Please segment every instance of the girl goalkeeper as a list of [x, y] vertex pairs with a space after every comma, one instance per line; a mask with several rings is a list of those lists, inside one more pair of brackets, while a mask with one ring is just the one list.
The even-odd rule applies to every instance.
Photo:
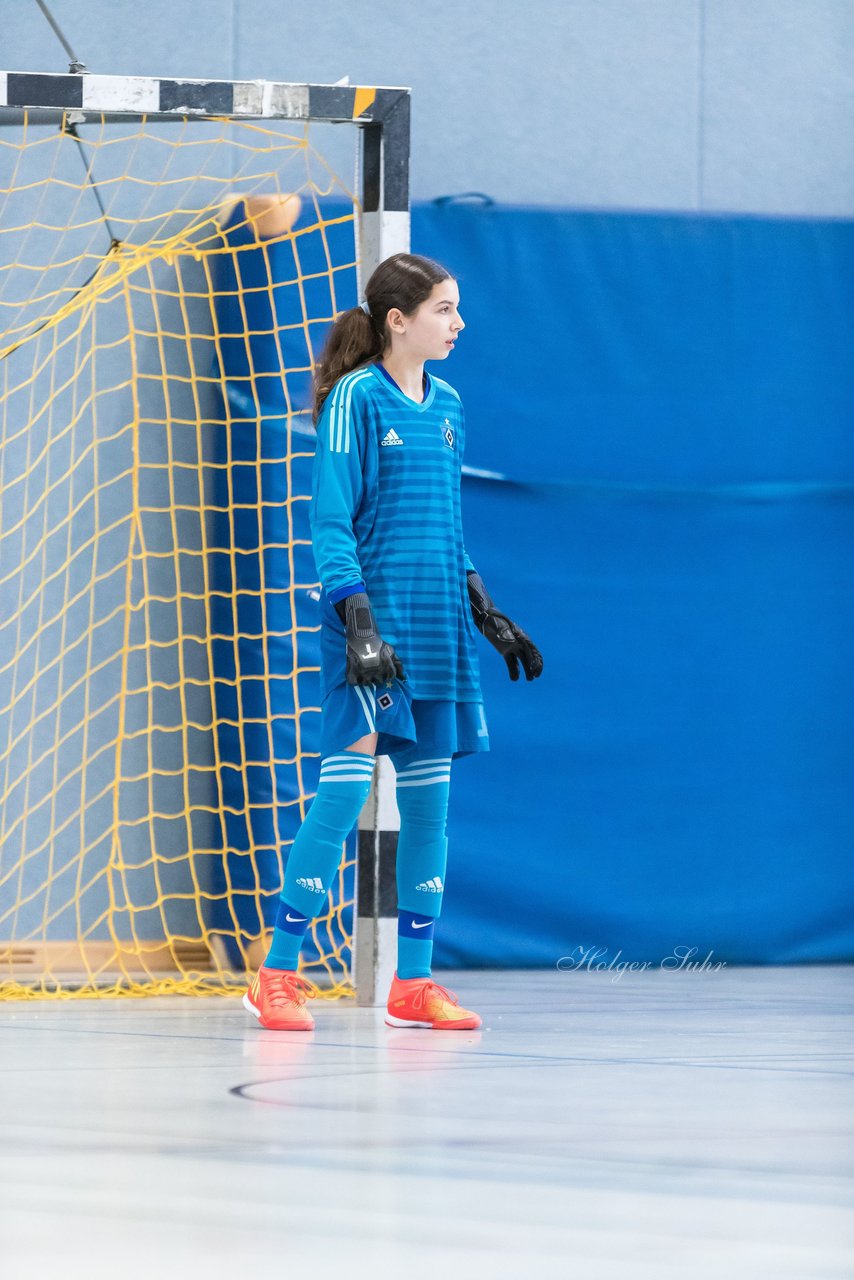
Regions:
[[520, 662], [529, 681], [542, 674], [542, 656], [527, 635], [496, 609], [463, 544], [459, 489], [466, 428], [460, 398], [448, 383], [424, 371], [425, 361], [446, 360], [463, 328], [457, 282], [442, 266], [422, 256], [398, 253], [382, 262], [366, 284], [366, 301], [336, 319], [318, 365], [315, 382], [316, 450], [311, 511], [313, 549], [321, 588], [321, 767], [317, 794], [292, 846], [270, 951], [243, 1000], [265, 1029], [308, 1030], [315, 1024], [305, 1002], [311, 987], [296, 971], [305, 931], [323, 907], [340, 861], [342, 845], [367, 800], [376, 754], [389, 754], [397, 773], [396, 796], [401, 821], [396, 860], [398, 907], [398, 964], [387, 1001], [388, 1024], [450, 1030], [480, 1027], [480, 1016], [460, 1007], [453, 993], [431, 980], [434, 924], [440, 915], [447, 861], [446, 825], [452, 760], [489, 749], [476, 650], [476, 627], [502, 655], [515, 682]]

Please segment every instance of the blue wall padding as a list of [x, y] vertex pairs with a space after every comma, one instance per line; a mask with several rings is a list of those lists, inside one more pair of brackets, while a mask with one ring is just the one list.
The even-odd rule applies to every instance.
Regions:
[[[260, 245], [242, 222], [241, 204], [223, 238], [232, 252], [215, 256], [216, 327], [227, 406], [220, 401], [221, 421], [210, 424], [216, 463], [225, 464], [216, 474], [216, 527], [210, 569], [214, 594], [212, 612], [217, 638], [213, 642], [220, 794], [227, 848], [212, 863], [209, 927], [222, 932], [235, 962], [240, 954], [228, 934], [251, 938], [274, 921], [282, 875], [282, 857], [301, 821], [298, 797], [317, 788], [320, 714], [301, 710], [319, 706], [319, 664], [318, 615], [307, 511], [314, 440], [310, 430], [310, 341], [321, 342], [334, 308], [331, 281], [348, 296], [356, 291], [354, 270], [323, 274], [328, 257], [319, 231]], [[352, 248], [334, 243], [345, 231], [331, 226], [325, 230], [335, 262], [352, 262]], [[303, 304], [315, 323], [303, 325]], [[304, 952], [312, 959], [310, 938]]]
[[444, 370], [461, 392], [467, 411], [467, 464], [504, 474], [505, 480], [466, 479], [463, 506], [467, 548], [498, 603], [531, 632], [545, 655], [545, 675], [533, 685], [510, 685], [502, 660], [484, 643], [481, 655], [492, 752], [454, 766], [447, 887], [434, 953], [438, 965], [546, 965], [599, 948], [602, 960], [660, 963], [680, 946], [731, 964], [845, 960], [854, 957], [854, 755], [852, 748], [854, 595], [854, 363], [849, 356], [854, 313], [852, 224], [558, 212], [459, 206], [416, 209], [413, 247], [447, 263], [458, 274], [466, 331]]
[[[545, 655], [545, 676], [533, 685], [509, 683], [503, 661], [483, 642], [481, 656], [492, 752], [454, 766], [447, 889], [434, 952], [437, 964], [551, 966], [564, 957], [660, 964], [680, 947], [728, 964], [843, 960], [854, 957], [854, 758], [851, 748], [854, 494], [854, 365], [851, 360], [853, 228], [852, 224], [585, 213], [448, 204], [414, 209], [413, 249], [445, 261], [458, 276], [467, 331], [441, 371], [462, 393], [467, 415], [467, 465], [504, 477], [465, 479], [463, 503], [467, 547], [498, 603], [532, 633]], [[261, 883], [272, 882], [276, 837], [269, 820], [269, 768], [258, 769], [255, 844], [269, 848]], [[234, 319], [232, 414], [247, 386], [243, 326]], [[274, 716], [285, 754], [291, 754], [286, 679]], [[253, 462], [258, 445], [246, 423], [231, 422], [240, 457]], [[293, 285], [273, 290], [278, 323], [295, 313]], [[240, 582], [258, 584], [257, 555], [237, 558]], [[355, 301], [353, 272], [337, 279], [337, 307]], [[238, 629], [257, 621], [257, 604], [238, 595]], [[222, 873], [254, 875], [250, 858], [228, 856]], [[254, 466], [235, 467], [235, 491], [252, 493]], [[264, 392], [270, 432], [281, 432], [276, 396]], [[248, 680], [243, 707], [262, 707], [262, 683]], [[237, 545], [253, 547], [257, 526], [236, 522]], [[223, 769], [223, 787], [243, 802], [235, 767]], [[294, 809], [280, 811], [278, 836], [293, 838]], [[222, 735], [229, 763], [240, 762], [240, 740]], [[253, 361], [276, 374], [271, 345], [262, 359], [253, 343]], [[248, 848], [245, 824], [234, 823], [229, 842]], [[265, 560], [265, 572], [286, 581], [287, 565]], [[315, 602], [299, 596], [298, 608], [316, 625]], [[221, 672], [233, 672], [233, 647], [223, 644]], [[274, 278], [292, 279], [294, 262], [284, 257]], [[279, 795], [292, 794], [293, 774], [282, 770]], [[301, 663], [307, 662], [315, 636], [301, 635]], [[262, 465], [262, 488], [281, 482]], [[297, 239], [304, 273], [311, 246]], [[307, 461], [291, 482], [308, 486]], [[265, 746], [243, 735], [251, 758]]]

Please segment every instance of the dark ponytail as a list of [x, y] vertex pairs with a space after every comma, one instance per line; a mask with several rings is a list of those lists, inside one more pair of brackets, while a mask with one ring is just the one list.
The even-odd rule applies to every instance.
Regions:
[[365, 287], [365, 295], [370, 315], [358, 306], [341, 313], [334, 322], [316, 367], [314, 381], [314, 422], [318, 419], [325, 400], [335, 383], [347, 373], [378, 358], [389, 345], [386, 322], [389, 310], [397, 308], [405, 315], [411, 315], [430, 294], [435, 284], [452, 277], [446, 269], [431, 259], [418, 255], [399, 253], [384, 260], [372, 274]]

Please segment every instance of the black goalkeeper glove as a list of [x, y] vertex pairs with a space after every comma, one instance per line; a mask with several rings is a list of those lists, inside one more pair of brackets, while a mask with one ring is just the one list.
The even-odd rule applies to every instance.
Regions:
[[543, 669], [542, 655], [528, 636], [505, 615], [496, 609], [479, 574], [470, 570], [467, 574], [468, 593], [474, 622], [478, 629], [505, 659], [511, 680], [517, 681], [519, 677], [519, 664], [520, 660], [528, 682], [539, 677]]
[[357, 592], [336, 603], [335, 608], [346, 630], [346, 676], [348, 683], [356, 685], [391, 685], [395, 678], [405, 682], [402, 664], [391, 646], [381, 640], [376, 623], [367, 593]]

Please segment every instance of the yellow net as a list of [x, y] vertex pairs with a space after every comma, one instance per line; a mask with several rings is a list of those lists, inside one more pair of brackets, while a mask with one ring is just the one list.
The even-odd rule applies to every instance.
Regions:
[[[28, 119], [0, 132], [0, 993], [4, 997], [236, 992], [262, 958], [282, 879], [282, 862], [316, 785], [319, 737], [317, 592], [306, 517], [312, 441], [309, 398], [313, 357], [334, 314], [355, 300], [355, 197], [316, 148], [316, 127], [223, 121], [114, 123], [92, 116], [51, 126]], [[350, 991], [353, 857], [345, 856], [325, 914], [316, 921], [302, 967], [332, 995]]]

